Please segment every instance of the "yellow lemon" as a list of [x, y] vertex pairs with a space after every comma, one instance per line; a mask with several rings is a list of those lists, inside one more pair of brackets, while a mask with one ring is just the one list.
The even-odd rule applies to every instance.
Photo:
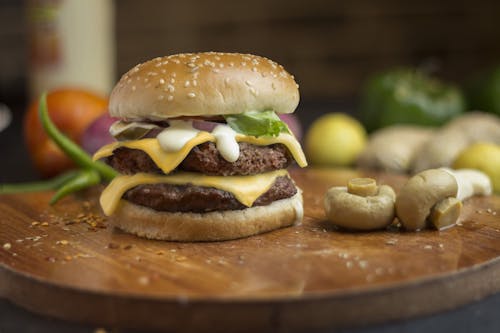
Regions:
[[305, 138], [305, 145], [307, 157], [312, 164], [328, 166], [348, 166], [352, 164], [365, 147], [366, 143], [366, 132], [363, 126], [355, 119], [343, 113], [329, 113], [315, 120], [308, 131]]
[[487, 174], [490, 178], [495, 192], [500, 193], [500, 145], [489, 143], [476, 143], [464, 149], [455, 160], [452, 167], [456, 169], [467, 168], [477, 169]]

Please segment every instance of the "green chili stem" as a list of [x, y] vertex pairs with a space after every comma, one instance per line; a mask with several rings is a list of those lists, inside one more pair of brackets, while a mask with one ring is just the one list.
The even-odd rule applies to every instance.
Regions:
[[78, 172], [73, 178], [69, 180], [61, 187], [59, 189], [51, 199], [49, 204], [53, 205], [54, 204], [63, 197], [67, 195], [78, 191], [97, 184], [101, 182], [101, 177], [97, 171], [92, 169], [83, 169]]
[[110, 181], [118, 174], [115, 170], [104, 163], [97, 161], [93, 161], [91, 157], [69, 138], [57, 129], [50, 119], [47, 108], [46, 92], [41, 97], [39, 105], [39, 115], [42, 124], [47, 134], [76, 164], [83, 168], [90, 169], [94, 169], [100, 173], [105, 180]]
[[76, 171], [70, 171], [60, 175], [51, 179], [43, 181], [29, 182], [25, 183], [13, 184], [0, 184], [0, 194], [20, 193], [24, 192], [28, 192], [43, 191], [57, 189], [72, 178], [76, 176], [78, 172]]

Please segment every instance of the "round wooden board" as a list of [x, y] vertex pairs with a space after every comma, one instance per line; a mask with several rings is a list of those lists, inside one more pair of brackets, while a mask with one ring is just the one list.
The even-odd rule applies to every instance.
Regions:
[[[371, 324], [443, 311], [500, 291], [500, 196], [470, 198], [466, 201], [459, 225], [446, 231], [403, 232], [396, 229], [366, 233], [350, 233], [336, 230], [325, 221], [322, 203], [324, 193], [329, 186], [345, 184], [350, 178], [367, 174], [350, 170], [292, 170], [293, 177], [304, 191], [305, 217], [303, 224], [240, 240], [209, 243], [181, 243], [144, 240], [121, 232], [109, 227], [97, 204], [99, 188], [78, 197], [67, 198], [53, 207], [47, 206], [51, 193], [0, 196], [0, 245], [11, 244], [0, 248], [0, 295], [27, 309], [41, 314], [98, 325], [147, 329], [168, 329], [172, 331], [244, 331], [248, 332], [310, 330]], [[405, 177], [372, 173], [380, 181], [400, 189]]]

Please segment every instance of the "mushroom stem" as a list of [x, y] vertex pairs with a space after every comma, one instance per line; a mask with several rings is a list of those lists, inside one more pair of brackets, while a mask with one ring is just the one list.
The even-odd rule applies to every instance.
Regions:
[[371, 178], [355, 178], [348, 181], [348, 193], [364, 197], [376, 195], [378, 191], [378, 187], [375, 180]]
[[[325, 195], [324, 202], [325, 212], [327, 217], [333, 224], [347, 229], [358, 230], [372, 230], [385, 228], [394, 220], [394, 212], [395, 192], [390, 186], [386, 185], [377, 186], [375, 180], [368, 178], [359, 178], [348, 181], [348, 187], [333, 187], [329, 189]], [[372, 195], [374, 187], [377, 191]]]
[[452, 197], [443, 200], [438, 203], [432, 208], [429, 220], [436, 229], [441, 230], [450, 227], [454, 225], [458, 219], [460, 215], [462, 207], [462, 202], [456, 198]]
[[458, 185], [458, 190], [457, 197], [459, 200], [463, 200], [475, 195], [491, 195], [492, 191], [492, 186], [490, 178], [484, 173], [478, 170], [470, 169], [463, 169], [455, 170], [447, 168], [441, 168], [445, 171], [451, 174], [455, 178]]

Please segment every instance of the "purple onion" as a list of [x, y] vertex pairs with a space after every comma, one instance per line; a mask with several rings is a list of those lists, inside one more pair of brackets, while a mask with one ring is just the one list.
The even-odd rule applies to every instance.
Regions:
[[300, 141], [302, 137], [302, 127], [300, 122], [296, 116], [292, 114], [279, 114], [280, 119], [287, 124], [289, 128], [292, 132], [298, 141]]
[[84, 132], [81, 140], [81, 144], [83, 149], [90, 154], [94, 154], [98, 149], [105, 145], [116, 140], [109, 134], [109, 128], [117, 119], [105, 114], [95, 120], [88, 126]]
[[193, 122], [192, 123], [194, 128], [203, 131], [212, 132], [214, 128], [218, 125], [220, 125], [220, 123], [207, 121], [199, 120], [193, 120]]

